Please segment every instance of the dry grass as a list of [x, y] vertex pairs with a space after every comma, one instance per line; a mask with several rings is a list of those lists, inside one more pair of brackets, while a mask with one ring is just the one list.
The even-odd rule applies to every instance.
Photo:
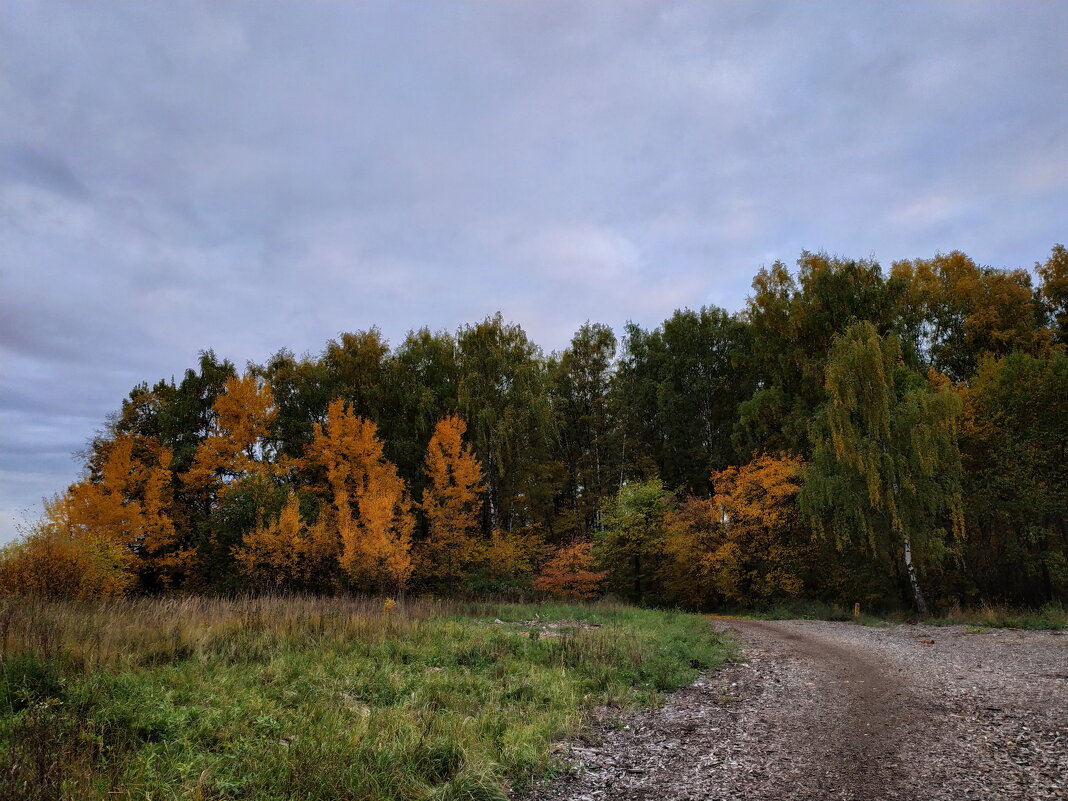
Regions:
[[[689, 682], [698, 668], [721, 662], [727, 650], [699, 617], [601, 604], [574, 607], [473, 604], [411, 600], [389, 609], [380, 599], [296, 598], [231, 600], [189, 597], [80, 604], [6, 600], [0, 610], [0, 798], [359, 799], [503, 798], [508, 785], [521, 784], [553, 767], [548, 748], [554, 739], [577, 732], [594, 706], [652, 704], [660, 693]], [[542, 637], [540, 627], [483, 625], [494, 621], [571, 620], [598, 626], [557, 629]]]

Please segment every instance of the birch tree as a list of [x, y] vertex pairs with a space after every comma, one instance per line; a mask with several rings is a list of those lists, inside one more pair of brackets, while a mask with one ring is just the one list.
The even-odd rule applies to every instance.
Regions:
[[926, 379], [904, 366], [899, 340], [891, 335], [882, 338], [870, 322], [852, 325], [833, 341], [824, 379], [829, 400], [820, 408], [814, 428], [815, 453], [800, 494], [801, 504], [817, 533], [833, 536], [839, 549], [859, 545], [873, 555], [901, 561], [917, 611], [925, 615], [928, 610], [920, 584], [918, 563], [937, 561], [944, 552], [949, 532], [963, 536], [960, 483], [961, 465], [956, 432], [962, 403], [947, 381], [933, 373]]

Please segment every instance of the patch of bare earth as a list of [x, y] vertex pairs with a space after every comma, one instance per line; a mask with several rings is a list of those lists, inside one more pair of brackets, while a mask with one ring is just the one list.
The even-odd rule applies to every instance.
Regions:
[[670, 696], [661, 709], [606, 723], [587, 741], [566, 744], [561, 756], [569, 768], [564, 775], [535, 789], [528, 797], [540, 801], [612, 799], [799, 801], [832, 800], [963, 801], [1068, 799], [1068, 637], [1058, 633], [999, 630], [971, 633], [963, 627], [896, 626], [883, 629], [824, 622], [765, 622], [735, 620], [719, 623], [739, 638], [745, 660], [700, 678], [690, 687]]

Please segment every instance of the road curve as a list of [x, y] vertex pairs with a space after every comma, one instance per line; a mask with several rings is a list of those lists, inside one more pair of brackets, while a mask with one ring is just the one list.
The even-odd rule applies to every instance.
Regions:
[[671, 696], [661, 709], [604, 725], [593, 741], [571, 743], [563, 756], [573, 768], [559, 779], [536, 789], [529, 797], [541, 801], [589, 801], [609, 799], [672, 801], [967, 801], [1068, 799], [1068, 635], [1003, 631], [977, 633], [958, 627], [935, 629], [913, 626], [874, 628], [835, 623], [732, 620], [715, 622], [740, 640], [743, 660], [699, 679], [694, 685]]

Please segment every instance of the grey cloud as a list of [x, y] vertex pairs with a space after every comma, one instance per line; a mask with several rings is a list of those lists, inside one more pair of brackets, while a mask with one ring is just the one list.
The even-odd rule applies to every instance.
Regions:
[[64, 454], [79, 448], [136, 381], [179, 375], [207, 346], [240, 364], [284, 347], [315, 352], [340, 331], [378, 324], [394, 343], [411, 327], [451, 328], [501, 309], [550, 349], [561, 347], [585, 319], [653, 325], [679, 305], [741, 307], [754, 269], [778, 257], [790, 263], [806, 247], [890, 261], [959, 247], [996, 266], [1030, 265], [1063, 238], [1063, 210], [1068, 207], [1066, 6], [1043, 2], [966, 4], [602, 3], [67, 3], [50, 1], [8, 5], [0, 24], [0, 370], [0, 458], [12, 453], [0, 478], [0, 516], [69, 483], [78, 468]]

